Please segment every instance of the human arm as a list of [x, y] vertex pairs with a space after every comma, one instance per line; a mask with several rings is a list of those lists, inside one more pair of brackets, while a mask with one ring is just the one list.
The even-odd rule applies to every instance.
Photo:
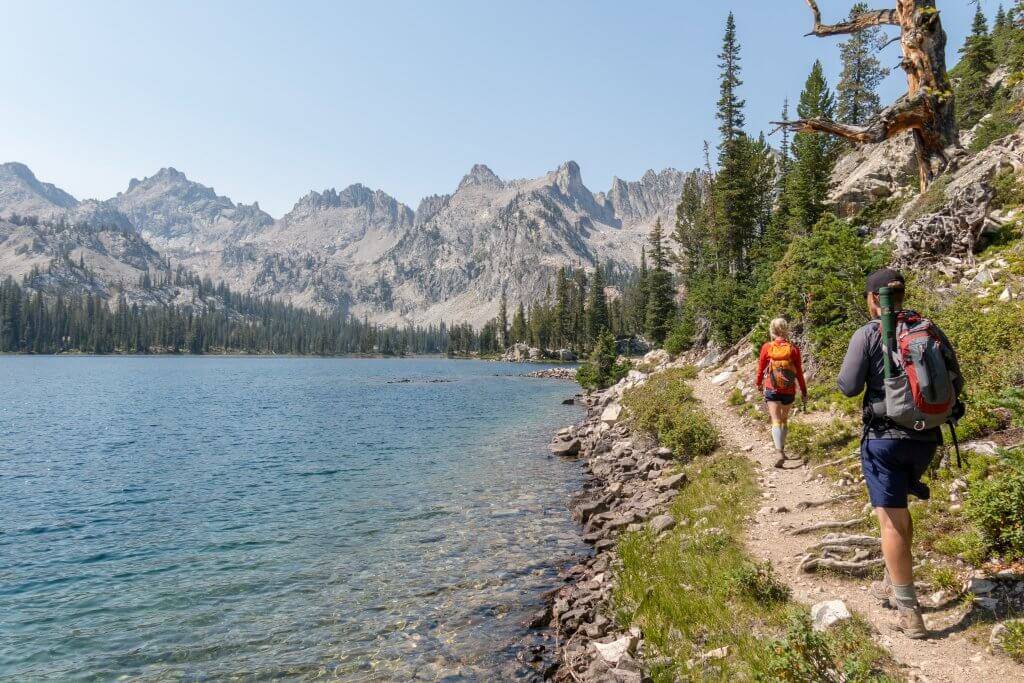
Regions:
[[808, 393], [802, 363], [802, 356], [799, 348], [793, 346], [794, 352], [793, 358], [796, 374], [802, 397], [806, 402]]
[[755, 379], [755, 385], [758, 391], [763, 390], [763, 383], [765, 370], [767, 366], [768, 360], [767, 345], [763, 345], [760, 352], [758, 366]]
[[869, 368], [867, 328], [861, 328], [852, 336], [837, 379], [838, 388], [846, 397], [854, 397], [861, 393], [865, 387]]

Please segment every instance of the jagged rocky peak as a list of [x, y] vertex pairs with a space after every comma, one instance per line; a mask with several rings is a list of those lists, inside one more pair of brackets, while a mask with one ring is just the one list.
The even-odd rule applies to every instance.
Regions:
[[574, 161], [571, 160], [564, 163], [557, 169], [553, 173], [553, 179], [555, 184], [562, 193], [567, 196], [575, 196], [582, 192], [590, 194], [586, 187], [584, 186], [579, 165]]
[[648, 169], [638, 181], [625, 181], [617, 177], [613, 178], [612, 184], [607, 194], [606, 201], [617, 217], [626, 223], [647, 218], [678, 202], [687, 174], [671, 167], [658, 172]]
[[144, 196], [148, 198], [163, 196], [171, 196], [187, 202], [192, 202], [204, 200], [218, 200], [226, 206], [235, 206], [228, 198], [218, 196], [213, 188], [190, 180], [184, 173], [172, 167], [166, 167], [160, 169], [153, 175], [140, 180], [132, 178], [126, 192], [119, 193], [115, 199], [127, 199]]
[[42, 211], [54, 208], [70, 209], [79, 204], [76, 198], [52, 184], [39, 181], [29, 167], [19, 162], [0, 163], [0, 210], [8, 210], [14, 212], [23, 212]]
[[283, 217], [282, 223], [293, 228], [297, 225], [306, 225], [310, 219], [318, 222], [343, 220], [350, 229], [359, 232], [370, 226], [391, 230], [407, 228], [413, 226], [414, 214], [410, 208], [381, 190], [373, 190], [357, 182], [339, 191], [333, 188], [320, 192], [312, 191], [300, 199], [291, 211]]
[[431, 195], [423, 198], [416, 210], [415, 215], [415, 226], [423, 225], [429, 221], [441, 210], [447, 205], [451, 198], [451, 195]]
[[273, 219], [256, 205], [236, 205], [230, 198], [217, 194], [213, 188], [191, 180], [182, 172], [172, 167], [164, 167], [148, 178], [130, 180], [127, 191], [120, 193], [107, 203], [126, 214], [137, 228], [156, 240], [160, 247], [185, 248], [205, 247], [231, 237], [236, 238], [256, 232], [272, 223]]
[[462, 179], [458, 187], [459, 190], [471, 187], [492, 187], [499, 188], [504, 185], [503, 181], [487, 166], [483, 164], [475, 164], [467, 174]]

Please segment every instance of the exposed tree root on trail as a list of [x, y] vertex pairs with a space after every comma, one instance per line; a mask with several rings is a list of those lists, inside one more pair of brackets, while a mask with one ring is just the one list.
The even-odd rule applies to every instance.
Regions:
[[863, 524], [865, 520], [861, 517], [841, 521], [828, 521], [815, 523], [804, 526], [791, 529], [789, 533], [792, 535], [801, 535], [825, 530], [848, 529], [856, 527]]
[[827, 506], [852, 499], [857, 497], [857, 493], [846, 493], [821, 500], [808, 500], [800, 501], [794, 508], [800, 510]]

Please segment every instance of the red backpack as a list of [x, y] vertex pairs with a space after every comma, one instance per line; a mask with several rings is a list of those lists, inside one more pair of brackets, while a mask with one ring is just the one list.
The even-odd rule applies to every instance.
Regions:
[[885, 381], [885, 391], [886, 417], [899, 425], [919, 431], [940, 426], [951, 418], [957, 398], [954, 373], [950, 370], [946, 359], [949, 352], [934, 324], [929, 320], [912, 311], [902, 311], [897, 315], [896, 336], [896, 348], [891, 351], [895, 367], [901, 369], [901, 373]]

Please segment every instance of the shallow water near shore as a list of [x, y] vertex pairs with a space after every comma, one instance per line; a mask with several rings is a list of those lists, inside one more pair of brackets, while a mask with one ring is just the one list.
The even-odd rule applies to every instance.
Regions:
[[583, 478], [578, 464], [550, 458], [545, 447], [552, 431], [579, 418], [578, 409], [560, 403], [576, 389], [573, 383], [520, 377], [529, 367], [472, 361], [355, 359], [0, 357], [0, 681], [54, 680], [279, 678], [361, 680], [506, 680], [523, 674], [513, 644], [561, 565], [585, 549], [565, 504]]

